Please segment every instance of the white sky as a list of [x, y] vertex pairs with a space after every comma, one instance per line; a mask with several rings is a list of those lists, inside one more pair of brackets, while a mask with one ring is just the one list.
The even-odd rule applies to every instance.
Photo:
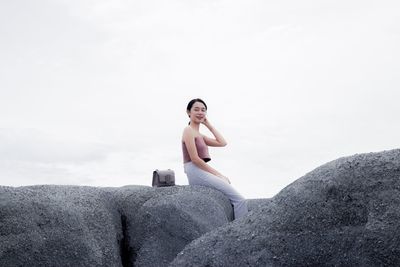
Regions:
[[[71, 0], [33, 1], [23, 0], [9, 1], [1, 0], [0, 5], [0, 185], [63, 184], [106, 186], [119, 186], [131, 184], [151, 185], [152, 170], [170, 168], [175, 171], [177, 185], [188, 184], [182, 166], [181, 134], [188, 121], [185, 109], [190, 99], [200, 97], [208, 104], [208, 118], [229, 143], [225, 148], [209, 148], [212, 160], [208, 163], [230, 179], [233, 186], [247, 198], [271, 197], [284, 187], [323, 163], [342, 156], [398, 148], [400, 126], [398, 122], [400, 91], [400, 3], [396, 1], [273, 1], [253, 0], [239, 1], [147, 0], [139, 1]], [[201, 132], [213, 136], [204, 126]]]

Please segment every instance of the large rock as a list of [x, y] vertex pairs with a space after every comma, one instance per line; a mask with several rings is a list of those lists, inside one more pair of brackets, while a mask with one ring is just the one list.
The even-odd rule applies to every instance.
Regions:
[[249, 215], [205, 234], [192, 242], [171, 262], [170, 266], [400, 266], [400, 149], [377, 153], [359, 154], [353, 156], [340, 158], [317, 168], [286, 187], [263, 207], [251, 211]]
[[163, 188], [154, 188], [147, 186], [129, 186], [117, 188], [108, 188], [69, 186], [41, 185], [22, 187], [0, 187], [0, 266], [165, 266], [189, 243], [205, 233], [232, 221], [233, 213], [231, 204], [223, 193], [203, 186], [178, 186]]
[[118, 215], [118, 211], [115, 207], [115, 202], [111, 194], [105, 191], [89, 187], [57, 186], [34, 186], [21, 188], [0, 187], [0, 266], [106, 266], [116, 266], [121, 265], [118, 242], [122, 239], [121, 223]]
[[233, 210], [228, 198], [221, 192], [202, 186], [176, 186], [172, 187], [168, 187], [152, 189], [153, 195], [140, 205], [139, 205], [132, 199], [133, 195], [128, 193], [121, 201], [120, 206], [124, 212], [125, 230], [129, 245], [125, 246], [130, 249], [127, 254], [129, 258], [127, 262], [132, 262], [136, 266], [167, 266], [186, 245], [203, 234], [232, 221], [233, 215]]

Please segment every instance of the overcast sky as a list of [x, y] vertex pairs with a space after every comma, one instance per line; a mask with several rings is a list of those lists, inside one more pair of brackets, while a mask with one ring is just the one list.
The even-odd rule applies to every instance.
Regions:
[[[322, 164], [342, 156], [399, 148], [400, 80], [400, 3], [396, 1], [280, 1], [144, 0], [140, 1], [70, 0], [0, 0], [0, 184], [15, 186], [37, 184], [66, 184], [100, 186], [151, 185], [153, 169], [174, 169], [177, 185], [189, 184], [183, 170], [181, 143], [182, 131], [187, 124], [186, 105], [193, 98], [201, 97], [208, 104], [208, 118], [229, 144], [222, 148], [209, 147], [212, 160], [208, 163], [230, 179], [234, 187], [247, 198], [270, 198], [293, 181]], [[202, 125], [201, 132], [212, 137], [211, 133]]]

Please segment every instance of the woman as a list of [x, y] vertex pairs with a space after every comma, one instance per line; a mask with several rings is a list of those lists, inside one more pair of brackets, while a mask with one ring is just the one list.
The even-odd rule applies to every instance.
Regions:
[[[208, 146], [218, 147], [222, 147], [227, 145], [226, 141], [218, 131], [214, 128], [206, 117], [207, 107], [206, 103], [202, 100], [197, 98], [190, 101], [187, 106], [187, 113], [190, 119], [189, 126], [185, 127], [182, 138], [182, 145], [184, 165], [184, 171], [188, 177], [189, 185], [200, 185], [212, 187], [224, 193], [230, 200], [234, 209], [234, 219], [236, 219], [244, 216], [248, 213], [248, 209], [246, 199], [237, 192], [230, 184], [230, 180], [206, 163], [211, 160], [208, 151]], [[205, 136], [199, 132], [200, 124], [204, 124], [214, 135], [215, 139]]]

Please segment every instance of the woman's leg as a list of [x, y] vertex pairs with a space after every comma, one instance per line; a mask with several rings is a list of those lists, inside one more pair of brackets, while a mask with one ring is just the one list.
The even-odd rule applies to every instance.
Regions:
[[220, 178], [214, 175], [199, 168], [193, 163], [188, 163], [190, 164], [185, 164], [185, 173], [187, 174], [188, 180], [190, 185], [201, 185], [211, 187], [216, 189], [224, 193], [230, 200], [234, 208], [234, 218], [236, 219], [245, 216], [248, 212], [247, 202], [245, 198], [234, 189], [233, 186], [224, 181]]

